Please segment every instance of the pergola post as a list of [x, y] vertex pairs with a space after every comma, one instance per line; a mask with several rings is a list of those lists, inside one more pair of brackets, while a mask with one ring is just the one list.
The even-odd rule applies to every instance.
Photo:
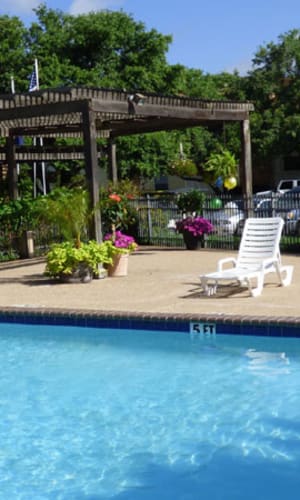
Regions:
[[115, 140], [110, 134], [109, 143], [109, 149], [108, 153], [109, 163], [109, 174], [111, 181], [112, 179], [113, 184], [116, 184], [118, 181], [117, 161], [116, 156], [116, 145]]
[[240, 175], [241, 177], [241, 182], [243, 193], [247, 198], [252, 197], [253, 191], [252, 171], [251, 148], [250, 125], [249, 119], [246, 119], [241, 122], [242, 150], [241, 169]]
[[13, 135], [9, 135], [6, 139], [6, 156], [8, 167], [8, 182], [9, 198], [12, 200], [18, 200], [18, 183], [17, 166], [15, 154], [15, 150], [14, 137]]
[[97, 207], [99, 200], [99, 171], [97, 154], [97, 150], [95, 113], [91, 110], [88, 102], [86, 102], [82, 113], [83, 127], [84, 150], [85, 160], [86, 177], [93, 211], [93, 218], [90, 230], [91, 230], [91, 237], [100, 243], [102, 240], [101, 215], [99, 207]]
[[245, 211], [246, 217], [252, 216], [253, 210], [253, 191], [252, 170], [251, 147], [250, 124], [249, 119], [246, 119], [241, 122], [241, 133], [242, 153], [240, 175], [243, 195], [245, 198]]

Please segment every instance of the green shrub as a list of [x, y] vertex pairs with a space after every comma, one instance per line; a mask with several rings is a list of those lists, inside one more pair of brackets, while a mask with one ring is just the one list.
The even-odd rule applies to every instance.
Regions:
[[109, 246], [105, 243], [98, 244], [96, 241], [92, 240], [87, 243], [82, 243], [78, 249], [72, 242], [68, 241], [58, 244], [54, 244], [51, 248], [46, 257], [46, 266], [45, 275], [52, 277], [59, 278], [65, 275], [70, 275], [82, 264], [89, 268], [93, 274], [97, 276], [99, 271], [99, 264], [112, 264], [112, 259]]

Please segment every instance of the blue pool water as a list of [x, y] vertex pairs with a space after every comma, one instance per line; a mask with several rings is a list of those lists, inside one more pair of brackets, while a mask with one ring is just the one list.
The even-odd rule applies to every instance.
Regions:
[[133, 332], [63, 327], [1, 324], [0, 332], [0, 498], [16, 500], [60, 499], [65, 500], [199, 500], [291, 500], [300, 498], [300, 340], [219, 335], [214, 339], [204, 340], [180, 333]]

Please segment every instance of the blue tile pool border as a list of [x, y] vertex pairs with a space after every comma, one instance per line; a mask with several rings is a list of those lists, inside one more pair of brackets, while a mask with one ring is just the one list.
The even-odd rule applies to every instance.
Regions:
[[155, 314], [141, 313], [106, 312], [86, 310], [75, 310], [36, 308], [25, 308], [7, 307], [0, 309], [0, 323], [17, 323], [51, 325], [73, 326], [101, 328], [128, 329], [156, 331], [172, 331], [189, 333], [191, 323], [201, 325], [205, 324], [214, 325], [215, 334], [224, 334], [287, 337], [300, 338], [300, 318], [288, 317], [279, 317], [275, 318], [265, 317], [256, 317], [232, 315], [215, 315], [167, 314], [159, 313]]

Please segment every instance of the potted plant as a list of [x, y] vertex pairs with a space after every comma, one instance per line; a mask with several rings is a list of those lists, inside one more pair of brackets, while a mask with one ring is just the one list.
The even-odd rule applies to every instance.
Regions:
[[93, 277], [98, 277], [100, 271], [99, 266], [102, 264], [112, 264], [112, 257], [109, 247], [104, 243], [99, 244], [92, 240], [86, 243], [81, 243], [78, 248], [71, 241], [66, 241], [62, 243], [52, 245], [52, 246], [46, 257], [46, 265], [45, 274], [50, 277], [57, 278], [64, 282], [72, 283], [79, 282], [87, 283], [93, 279]]
[[199, 248], [199, 246], [204, 246], [204, 239], [205, 235], [211, 233], [213, 230], [213, 225], [206, 219], [200, 216], [188, 216], [176, 222], [176, 231], [182, 234], [184, 239], [185, 244], [187, 249], [192, 250]]
[[108, 247], [103, 243], [100, 244], [93, 240], [88, 241], [88, 225], [90, 216], [92, 212], [87, 192], [82, 189], [67, 189], [63, 188], [51, 193], [50, 195], [41, 198], [41, 219], [56, 226], [64, 239], [63, 243], [57, 243], [52, 246], [46, 256], [46, 267], [45, 272], [47, 276], [58, 278], [63, 281], [74, 282], [88, 282], [94, 277], [98, 277], [101, 271], [101, 264], [109, 264], [113, 261]]
[[179, 211], [183, 214], [198, 214], [198, 215], [202, 214], [203, 209], [206, 198], [206, 194], [200, 190], [194, 189], [187, 192], [181, 193], [177, 196], [176, 203]]
[[74, 246], [79, 248], [83, 239], [87, 239], [88, 233], [88, 226], [92, 211], [88, 194], [86, 190], [81, 188], [75, 188], [71, 189], [65, 188], [59, 188], [54, 190], [48, 195], [39, 198], [39, 206], [40, 220], [45, 223], [50, 224], [56, 227], [63, 238], [68, 241], [72, 241]]
[[137, 233], [138, 218], [136, 209], [133, 206], [131, 202], [138, 194], [137, 188], [129, 181], [121, 181], [116, 184], [111, 184], [106, 188], [101, 188], [99, 195], [99, 207], [101, 212], [101, 216], [103, 235], [112, 231], [112, 226], [121, 231], [132, 232]]
[[104, 238], [104, 243], [107, 247], [108, 256], [110, 257], [112, 261], [107, 267], [109, 276], [113, 277], [126, 276], [128, 273], [128, 259], [129, 255], [137, 249], [137, 245], [133, 237], [125, 234], [120, 231], [115, 230], [114, 225], [112, 232], [108, 234]]

